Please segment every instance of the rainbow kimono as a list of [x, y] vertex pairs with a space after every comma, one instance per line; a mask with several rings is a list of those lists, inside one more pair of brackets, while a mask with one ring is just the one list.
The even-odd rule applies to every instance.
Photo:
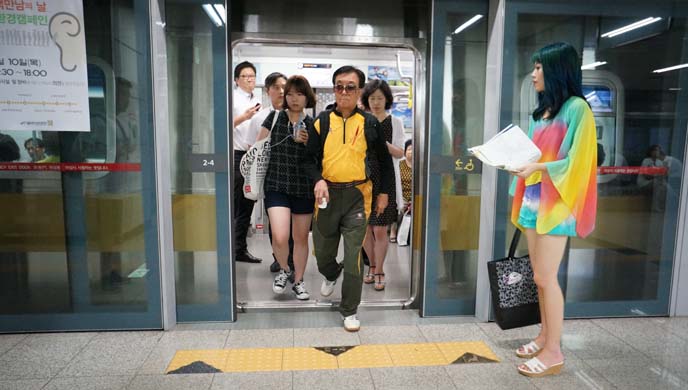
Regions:
[[531, 120], [528, 135], [543, 153], [539, 162], [546, 164], [546, 172], [537, 172], [526, 179], [514, 178], [510, 191], [513, 198], [511, 221], [521, 230], [525, 229], [523, 222], [528, 219], [528, 207], [532, 207], [532, 222], [538, 234], [552, 234], [585, 237], [593, 231], [596, 217], [597, 195], [596, 173], [597, 147], [596, 128], [592, 112], [584, 98], [572, 97], [565, 102], [554, 119]]

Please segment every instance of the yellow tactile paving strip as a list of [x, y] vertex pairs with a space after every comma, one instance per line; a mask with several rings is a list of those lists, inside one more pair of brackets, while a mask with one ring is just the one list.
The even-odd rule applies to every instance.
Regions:
[[291, 348], [265, 348], [210, 350], [182, 350], [177, 352], [168, 366], [166, 372], [183, 371], [193, 365], [197, 366], [201, 363], [200, 371], [186, 371], [189, 373], [200, 372], [204, 369], [214, 369], [225, 372], [287, 371], [356, 368], [445, 365], [464, 363], [499, 361], [499, 359], [484, 342], [440, 342], [432, 343], [363, 345], [356, 346], [332, 348], [332, 353], [324, 352], [330, 348], [303, 347]]

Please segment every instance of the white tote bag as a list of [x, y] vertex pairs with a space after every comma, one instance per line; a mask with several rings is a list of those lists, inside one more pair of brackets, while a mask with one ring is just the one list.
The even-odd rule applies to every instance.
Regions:
[[409, 245], [409, 239], [411, 223], [411, 215], [408, 210], [403, 216], [402, 220], [397, 232], [397, 240], [398, 246], [405, 246]]
[[275, 111], [270, 131], [267, 137], [253, 144], [242, 158], [240, 162], [240, 172], [244, 178], [244, 182], [243, 191], [245, 198], [252, 200], [264, 199], [264, 193], [263, 186], [269, 163], [270, 155], [270, 143], [271, 135], [280, 111]]

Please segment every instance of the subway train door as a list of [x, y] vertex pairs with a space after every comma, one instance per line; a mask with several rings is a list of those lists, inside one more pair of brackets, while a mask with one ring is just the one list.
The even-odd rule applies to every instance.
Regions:
[[[302, 75], [307, 78], [316, 96], [315, 107], [307, 110], [307, 114], [314, 117], [336, 100], [332, 86], [332, 73], [341, 66], [353, 65], [362, 70], [368, 79], [384, 79], [391, 87], [393, 98], [390, 114], [403, 120], [404, 138], [401, 143], [418, 133], [414, 98], [422, 93], [416, 83], [421, 58], [418, 51], [405, 44], [389, 44], [384, 45], [364, 44], [355, 45], [342, 43], [337, 45], [305, 39], [257, 40], [247, 37], [232, 42], [232, 68], [244, 61], [249, 61], [256, 66], [256, 87], [253, 93], [261, 99], [264, 109], [269, 109], [272, 104], [264, 81], [266, 76], [274, 72], [280, 72], [287, 76]], [[306, 302], [297, 300], [289, 286], [283, 294], [274, 294], [271, 283], [276, 275], [268, 268], [274, 262], [269, 235], [270, 226], [263, 200], [258, 200], [255, 205], [247, 244], [250, 253], [263, 260], [260, 264], [235, 262], [237, 304], [241, 310], [260, 310], [318, 308], [329, 310], [340, 298], [339, 288], [330, 298], [320, 297], [319, 290], [323, 278], [318, 271], [315, 257], [311, 254], [313, 242], [309, 238], [309, 256], [304, 279], [311, 298]], [[391, 242], [388, 247], [384, 268], [386, 283], [384, 291], [376, 291], [371, 284], [363, 284], [362, 305], [402, 309], [413, 302], [414, 277], [411, 245]], [[342, 242], [337, 259], [342, 259]], [[395, 164], [399, 165], [400, 159], [394, 159]]]
[[483, 143], [483, 134], [485, 110], [492, 107], [483, 107], [485, 101], [487, 38], [487, 2], [434, 1], [433, 11], [431, 80], [429, 109], [430, 126], [427, 157], [429, 162], [427, 215], [424, 236], [425, 243], [424, 290], [421, 311], [422, 316], [474, 315], [476, 310], [476, 291], [484, 290], [486, 286], [478, 286], [478, 241], [481, 222], [480, 210], [482, 170], [478, 160], [469, 155], [466, 148]]
[[233, 321], [235, 318], [230, 251], [231, 240], [230, 185], [230, 158], [228, 115], [228, 88], [230, 81], [227, 62], [227, 20], [224, 2], [219, 1], [209, 4], [179, 0], [166, 0], [165, 5], [168, 105], [170, 160], [171, 195], [177, 318], [179, 322], [214, 321]]

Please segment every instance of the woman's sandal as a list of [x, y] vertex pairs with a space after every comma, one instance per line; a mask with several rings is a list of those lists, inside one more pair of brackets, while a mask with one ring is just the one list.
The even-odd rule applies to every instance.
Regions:
[[[541, 349], [534, 341], [530, 341], [530, 342], [522, 346], [515, 351], [516, 355], [520, 358], [524, 358], [528, 359], [532, 358], [536, 356], [540, 353]], [[526, 352], [520, 352], [521, 350]]]
[[372, 284], [375, 280], [375, 276], [376, 274], [371, 270], [377, 268], [374, 266], [372, 266], [368, 268], [368, 272], [364, 277], [363, 282], [366, 284]]
[[560, 373], [564, 366], [564, 362], [557, 363], [552, 365], [548, 367], [543, 364], [536, 356], [522, 364], [517, 367], [519, 373], [526, 376], [531, 377], [542, 377], [550, 375], [556, 375]]
[[385, 284], [386, 282], [380, 278], [385, 276], [385, 273], [375, 273], [374, 276], [378, 278], [377, 279], [375, 282], [374, 289], [377, 291], [383, 291], [385, 288]]

